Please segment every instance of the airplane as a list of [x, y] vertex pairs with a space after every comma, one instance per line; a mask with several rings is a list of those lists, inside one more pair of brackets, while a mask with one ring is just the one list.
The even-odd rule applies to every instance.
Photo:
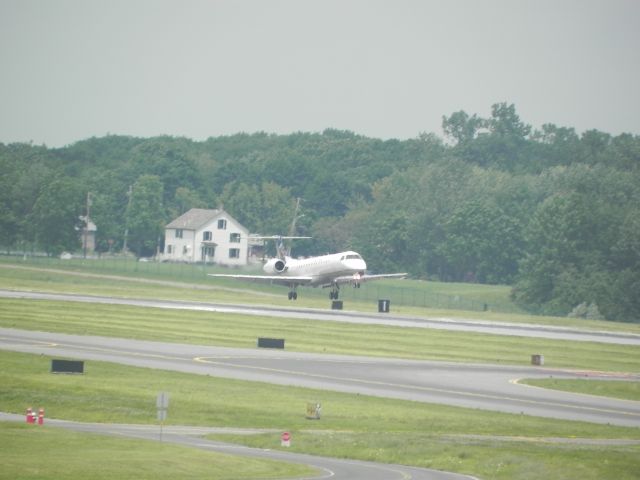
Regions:
[[210, 276], [220, 278], [232, 278], [242, 280], [289, 286], [288, 300], [297, 300], [297, 286], [306, 286], [330, 288], [330, 299], [338, 300], [340, 285], [349, 284], [358, 289], [363, 282], [388, 278], [405, 278], [407, 273], [382, 274], [374, 275], [366, 274], [367, 264], [359, 253], [352, 251], [348, 251], [300, 259], [295, 259], [290, 256], [290, 251], [284, 246], [284, 240], [291, 239], [308, 238], [312, 237], [279, 236], [258, 237], [256, 238], [276, 240], [277, 257], [267, 261], [263, 267], [266, 275], [209, 274]]

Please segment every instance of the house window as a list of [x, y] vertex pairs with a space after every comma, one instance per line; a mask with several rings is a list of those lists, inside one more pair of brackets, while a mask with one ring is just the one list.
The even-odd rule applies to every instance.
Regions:
[[165, 253], [170, 254], [172, 253], [172, 250], [173, 246], [171, 245], [167, 245], [167, 252]]
[[211, 241], [212, 239], [212, 232], [210, 231], [204, 231], [203, 234], [203, 241]]
[[175, 238], [183, 238], [183, 230], [181, 229], [176, 229], [175, 232]]
[[240, 243], [241, 237], [242, 236], [238, 233], [231, 233], [230, 236], [230, 243]]
[[225, 230], [227, 227], [227, 223], [226, 219], [219, 219], [218, 222], [218, 229], [221, 230]]
[[229, 248], [229, 258], [240, 258], [240, 249], [235, 248], [231, 248], [230, 250]]

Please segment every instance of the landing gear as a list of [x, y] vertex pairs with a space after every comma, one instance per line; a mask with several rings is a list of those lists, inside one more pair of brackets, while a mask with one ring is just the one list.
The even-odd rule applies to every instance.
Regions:
[[297, 292], [295, 290], [291, 290], [288, 294], [288, 299], [291, 300], [297, 300]]
[[330, 299], [333, 300], [337, 300], [339, 297], [339, 287], [336, 283], [332, 286], [332, 290], [330, 292]]

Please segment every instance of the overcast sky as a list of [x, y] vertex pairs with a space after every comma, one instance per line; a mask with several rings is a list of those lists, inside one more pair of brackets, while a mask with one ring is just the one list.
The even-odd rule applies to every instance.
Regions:
[[110, 133], [144, 137], [165, 134], [199, 139], [242, 132], [289, 133], [299, 131], [319, 132], [327, 128], [345, 129], [376, 138], [415, 138], [422, 132], [441, 134], [442, 116], [461, 110], [489, 117], [492, 103], [514, 103], [522, 120], [536, 128], [547, 122], [575, 128], [579, 133], [593, 128], [617, 135], [624, 132], [640, 134], [640, 0], [387, 0], [98, 0], [0, 0], [0, 142], [30, 141], [55, 147]]

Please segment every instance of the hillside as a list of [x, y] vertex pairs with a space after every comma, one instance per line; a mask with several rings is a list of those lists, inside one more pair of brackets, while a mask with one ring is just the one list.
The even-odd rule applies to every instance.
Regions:
[[202, 142], [173, 137], [138, 138], [115, 136], [87, 139], [59, 149], [23, 144], [0, 144], [0, 244], [7, 250], [43, 250], [52, 255], [78, 248], [76, 230], [90, 191], [92, 220], [98, 225], [98, 250], [116, 252], [122, 248], [125, 229], [129, 230], [129, 248], [142, 257], [155, 252], [163, 225], [189, 208], [222, 206], [255, 233], [271, 234], [287, 232], [296, 197], [302, 197], [304, 217], [298, 222], [299, 233], [313, 235], [315, 241], [300, 243], [297, 253], [307, 255], [351, 247], [364, 255], [373, 270], [408, 271], [417, 278], [513, 285], [513, 297], [529, 311], [562, 315], [603, 316], [611, 320], [640, 321], [640, 136], [628, 134], [616, 136], [593, 130], [578, 134], [574, 129], [547, 124], [537, 131], [519, 119], [514, 105], [494, 104], [490, 119], [458, 111], [443, 119], [444, 138], [428, 133], [411, 140], [378, 140], [339, 130], [283, 135], [260, 133], [211, 138]]

